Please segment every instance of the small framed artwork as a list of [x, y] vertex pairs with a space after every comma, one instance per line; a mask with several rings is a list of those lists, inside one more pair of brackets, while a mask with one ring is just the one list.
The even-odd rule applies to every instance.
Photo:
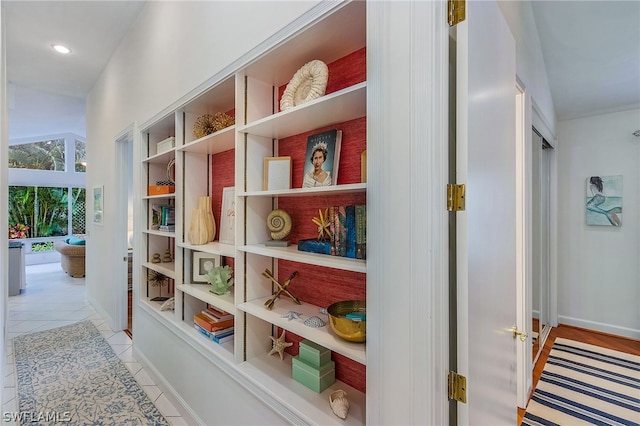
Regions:
[[221, 266], [221, 256], [213, 254], [201, 252], [193, 251], [193, 274], [192, 279], [194, 283], [198, 282], [203, 283], [207, 283], [206, 277], [205, 277], [209, 270], [217, 266]]
[[95, 224], [102, 225], [103, 223], [104, 206], [103, 195], [104, 186], [97, 186], [93, 188], [93, 223]]
[[302, 188], [329, 186], [337, 184], [342, 134], [341, 130], [334, 129], [314, 134], [308, 136], [303, 181]]
[[590, 176], [587, 180], [586, 203], [586, 225], [610, 226], [619, 227], [622, 225], [622, 186], [623, 178], [620, 174], [615, 176]]
[[274, 190], [291, 189], [291, 156], [283, 156], [281, 157], [264, 157], [264, 169], [263, 190]]
[[219, 238], [219, 243], [235, 244], [235, 187], [223, 187], [222, 201]]

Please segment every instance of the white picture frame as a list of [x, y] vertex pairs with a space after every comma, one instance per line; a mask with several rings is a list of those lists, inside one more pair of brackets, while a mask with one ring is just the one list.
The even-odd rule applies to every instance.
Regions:
[[263, 190], [280, 190], [291, 189], [291, 156], [282, 156], [280, 157], [264, 157], [264, 167]]
[[93, 223], [97, 225], [103, 225], [104, 203], [103, 194], [104, 190], [104, 186], [95, 186], [92, 191], [93, 195]]
[[223, 187], [220, 222], [219, 242], [221, 243], [235, 245], [235, 187]]
[[206, 276], [207, 272], [214, 267], [221, 266], [221, 256], [219, 255], [202, 252], [194, 251], [192, 260], [193, 266], [192, 279], [194, 283], [207, 283]]

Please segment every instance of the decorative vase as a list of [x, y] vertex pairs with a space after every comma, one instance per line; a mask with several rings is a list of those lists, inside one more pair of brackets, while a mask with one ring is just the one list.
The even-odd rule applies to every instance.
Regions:
[[215, 219], [212, 211], [210, 197], [208, 196], [200, 196], [199, 199], [199, 204], [198, 208], [204, 212], [205, 216], [205, 221], [207, 229], [207, 241], [213, 241], [215, 237], [216, 233], [216, 228]]
[[191, 244], [198, 245], [205, 244], [208, 240], [208, 234], [206, 220], [206, 213], [200, 209], [194, 209], [191, 216], [191, 221], [189, 233], [189, 239]]

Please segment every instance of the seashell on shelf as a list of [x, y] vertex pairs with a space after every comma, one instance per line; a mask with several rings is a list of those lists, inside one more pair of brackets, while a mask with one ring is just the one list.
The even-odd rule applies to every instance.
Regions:
[[326, 326], [326, 322], [320, 318], [316, 316], [313, 316], [304, 321], [304, 325], [305, 325], [312, 328], [318, 328]]
[[301, 67], [294, 75], [287, 85], [280, 102], [280, 107], [281, 111], [285, 110], [323, 96], [325, 94], [328, 78], [328, 68], [326, 64], [319, 60], [312, 60]]
[[291, 231], [292, 227], [292, 220], [289, 214], [285, 210], [281, 209], [277, 209], [270, 212], [267, 218], [267, 226], [271, 233], [270, 233], [273, 240], [281, 240], [287, 237]]
[[342, 419], [346, 419], [349, 408], [349, 402], [346, 397], [347, 393], [342, 389], [338, 389], [330, 394], [329, 398], [330, 406], [335, 415]]

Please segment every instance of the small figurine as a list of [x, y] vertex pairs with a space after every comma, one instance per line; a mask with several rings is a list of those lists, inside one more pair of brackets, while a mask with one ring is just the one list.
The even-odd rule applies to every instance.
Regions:
[[205, 279], [210, 283], [212, 287], [209, 292], [219, 295], [223, 295], [228, 293], [230, 291], [228, 290], [234, 283], [234, 279], [231, 277], [233, 270], [227, 265], [221, 266], [214, 267], [209, 270], [205, 276]]
[[170, 250], [166, 250], [162, 259], [162, 262], [169, 263], [173, 261]]
[[349, 402], [346, 397], [347, 393], [342, 389], [338, 389], [330, 394], [329, 398], [330, 406], [335, 415], [342, 419], [346, 419], [349, 408]]
[[281, 336], [277, 339], [272, 336], [269, 336], [273, 342], [273, 347], [268, 355], [271, 355], [275, 353], [278, 353], [282, 361], [284, 357], [284, 350], [288, 347], [292, 346], [294, 344], [291, 342], [285, 342], [285, 335], [286, 331], [283, 329]]
[[161, 261], [162, 261], [159, 253], [154, 253], [151, 260], [151, 263], [161, 263]]

